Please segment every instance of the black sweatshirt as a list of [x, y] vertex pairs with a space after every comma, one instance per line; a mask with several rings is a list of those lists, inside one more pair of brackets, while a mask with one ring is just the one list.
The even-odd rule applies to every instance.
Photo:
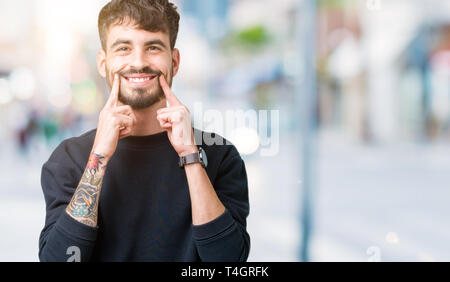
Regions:
[[[65, 140], [55, 150], [42, 168], [41, 183], [46, 203], [46, 221], [39, 239], [39, 260], [44, 261], [66, 261], [74, 255], [79, 255], [82, 261], [246, 261], [249, 253], [250, 239], [246, 229], [246, 219], [249, 213], [248, 187], [245, 165], [234, 145], [208, 145], [200, 143], [208, 158], [207, 174], [220, 200], [226, 208], [225, 212], [217, 218], [204, 225], [192, 225], [190, 195], [185, 170], [178, 167], [178, 155], [171, 145], [166, 132], [142, 137], [133, 136], [120, 140], [115, 153], [107, 165], [100, 196], [98, 215], [98, 227], [91, 227], [78, 222], [67, 214], [65, 210], [73, 195], [85, 170], [97, 130], [92, 130], [81, 136]], [[216, 135], [195, 130], [197, 139], [199, 133], [214, 137]]]

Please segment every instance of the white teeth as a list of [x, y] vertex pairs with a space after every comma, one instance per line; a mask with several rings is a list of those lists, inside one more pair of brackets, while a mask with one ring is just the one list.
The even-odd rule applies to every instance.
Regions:
[[130, 78], [128, 79], [132, 82], [142, 82], [150, 80], [150, 77], [145, 77], [147, 78]]

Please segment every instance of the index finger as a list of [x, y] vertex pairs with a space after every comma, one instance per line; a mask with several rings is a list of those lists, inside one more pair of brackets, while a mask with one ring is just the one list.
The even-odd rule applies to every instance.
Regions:
[[162, 75], [160, 75], [160, 84], [166, 97], [171, 107], [172, 106], [178, 106], [183, 105], [177, 98], [170, 88], [164, 76]]
[[114, 107], [117, 105], [120, 82], [119, 75], [116, 73], [114, 76], [113, 84], [110, 95], [107, 102], [107, 106], [110, 107]]

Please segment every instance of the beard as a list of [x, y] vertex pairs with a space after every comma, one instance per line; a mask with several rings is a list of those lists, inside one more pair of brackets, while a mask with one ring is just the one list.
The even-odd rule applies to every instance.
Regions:
[[[151, 86], [147, 88], [134, 88], [126, 90], [121, 87], [119, 91], [119, 95], [118, 98], [121, 103], [131, 106], [135, 110], [139, 110], [147, 108], [159, 102], [165, 98], [164, 92], [163, 91], [159, 84], [156, 86]], [[159, 76], [156, 78], [154, 79], [159, 79]]]
[[[133, 110], [140, 110], [145, 109], [165, 99], [165, 95], [161, 86], [159, 82], [159, 76], [163, 75], [161, 71], [155, 70], [149, 67], [145, 67], [144, 69], [138, 70], [131, 69], [126, 71], [119, 72], [121, 84], [118, 97], [119, 101], [125, 105], [129, 105]], [[144, 74], [155, 75], [154, 81], [150, 85], [146, 87], [131, 87], [127, 85], [125, 87], [123, 80], [126, 80], [125, 75], [138, 74]], [[172, 83], [172, 68], [168, 75], [167, 80], [170, 86]]]

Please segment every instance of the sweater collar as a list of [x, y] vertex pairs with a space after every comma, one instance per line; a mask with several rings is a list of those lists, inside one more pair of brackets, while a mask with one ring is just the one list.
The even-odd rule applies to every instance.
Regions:
[[143, 136], [130, 136], [126, 138], [119, 140], [118, 146], [122, 146], [128, 147], [149, 148], [153, 148], [160, 145], [165, 144], [170, 144], [170, 142], [168, 138], [167, 131], [163, 131], [163, 132], [151, 135]]

